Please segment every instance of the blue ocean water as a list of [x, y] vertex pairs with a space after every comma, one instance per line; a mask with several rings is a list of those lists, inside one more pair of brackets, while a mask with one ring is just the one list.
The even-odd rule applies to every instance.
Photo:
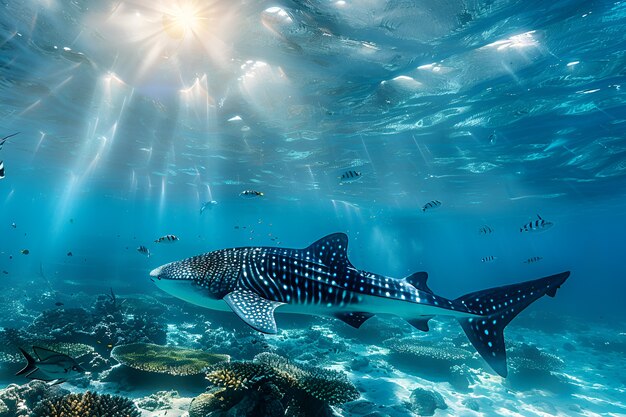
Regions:
[[[269, 351], [295, 363], [343, 372], [359, 393], [361, 399], [333, 405], [335, 415], [430, 415], [418, 406], [420, 389], [438, 393], [448, 408], [436, 407], [435, 415], [624, 415], [625, 292], [626, 176], [625, 1], [402, 0], [266, 1], [27, 0], [0, 4], [0, 138], [18, 132], [0, 146], [5, 175], [0, 181], [0, 370], [1, 387], [29, 382], [15, 373], [24, 361], [16, 348], [35, 343], [80, 342], [97, 350], [90, 376], [63, 383], [63, 390], [121, 394], [136, 401], [143, 416], [186, 415], [191, 399], [203, 392], [212, 379], [151, 381], [150, 376], [115, 374], [111, 349], [132, 342], [147, 342], [228, 354], [232, 361], [252, 361], [255, 354]], [[426, 270], [433, 293], [452, 299], [467, 293], [572, 271], [555, 298], [537, 300], [507, 327], [510, 369], [518, 369], [506, 380], [494, 375], [476, 354], [455, 321], [435, 318], [429, 334], [413, 329], [400, 318], [376, 318], [357, 330], [329, 317], [277, 315], [278, 336], [259, 335], [233, 314], [201, 309], [168, 296], [150, 281], [149, 272], [160, 265], [218, 249], [246, 246], [302, 248], [335, 231], [349, 235], [348, 257], [356, 268], [399, 279]], [[410, 368], [410, 362], [437, 354], [401, 350], [397, 343], [407, 340], [413, 345], [462, 347], [474, 362], [447, 357], [444, 372]], [[140, 401], [163, 390], [179, 390], [177, 396], [161, 394], [158, 407]], [[554, 224], [545, 230], [522, 230], [541, 218]], [[452, 367], [457, 366], [470, 387], [455, 385]], [[244, 406], [226, 411], [206, 411], [204, 415], [236, 415]], [[168, 233], [179, 238], [174, 244], [154, 243]], [[244, 189], [262, 192], [263, 196], [242, 199]], [[248, 415], [274, 415], [258, 405]], [[359, 174], [355, 181], [340, 180], [350, 170]], [[149, 258], [136, 250], [142, 244], [151, 252]], [[433, 200], [442, 204], [423, 210]]]

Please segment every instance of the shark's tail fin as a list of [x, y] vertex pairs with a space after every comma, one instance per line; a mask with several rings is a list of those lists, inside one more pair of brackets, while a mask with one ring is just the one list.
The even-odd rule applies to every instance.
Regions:
[[505, 378], [507, 374], [506, 355], [503, 331], [506, 325], [520, 312], [533, 302], [544, 295], [554, 297], [557, 289], [561, 286], [570, 275], [570, 271], [522, 283], [478, 291], [463, 296], [455, 300], [465, 305], [472, 313], [482, 316], [473, 318], [460, 318], [459, 321], [470, 341], [479, 353], [492, 368], [496, 372]]
[[19, 349], [22, 354], [27, 361], [27, 365], [25, 367], [15, 374], [16, 376], [30, 373], [37, 369], [35, 360], [30, 354], [20, 347]]

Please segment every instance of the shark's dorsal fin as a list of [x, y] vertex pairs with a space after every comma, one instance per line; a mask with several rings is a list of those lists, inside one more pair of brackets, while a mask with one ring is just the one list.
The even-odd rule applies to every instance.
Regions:
[[348, 236], [344, 233], [335, 233], [326, 236], [316, 241], [306, 248], [304, 250], [307, 256], [309, 256], [313, 259], [318, 261], [324, 265], [329, 266], [339, 263], [345, 263], [350, 264], [347, 258]]
[[33, 351], [40, 361], [44, 361], [49, 358], [53, 356], [63, 355], [63, 354], [44, 348], [36, 346], [33, 346]]
[[408, 283], [412, 285], [419, 290], [433, 294], [432, 290], [428, 287], [427, 282], [428, 276], [427, 272], [417, 272], [413, 274], [408, 276], [404, 280]]
[[360, 312], [350, 312], [348, 313], [335, 313], [334, 317], [355, 328], [359, 328], [365, 321], [374, 316], [374, 313]]
[[223, 299], [233, 311], [237, 315], [250, 326], [256, 330], [264, 333], [277, 334], [277, 328], [274, 316], [274, 310], [284, 303], [268, 300], [251, 291], [243, 289], [239, 289], [227, 294]]

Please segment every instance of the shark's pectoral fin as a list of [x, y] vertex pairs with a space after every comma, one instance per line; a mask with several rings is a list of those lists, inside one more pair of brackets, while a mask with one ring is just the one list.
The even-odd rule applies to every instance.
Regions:
[[246, 290], [235, 290], [224, 297], [223, 299], [232, 310], [236, 314], [245, 322], [250, 326], [256, 330], [265, 333], [273, 334], [277, 333], [277, 328], [274, 316], [274, 310], [284, 303], [269, 300], [262, 297], [252, 291]]
[[365, 321], [374, 316], [374, 314], [365, 312], [351, 312], [347, 313], [338, 313], [334, 314], [334, 317], [355, 328], [359, 328]]

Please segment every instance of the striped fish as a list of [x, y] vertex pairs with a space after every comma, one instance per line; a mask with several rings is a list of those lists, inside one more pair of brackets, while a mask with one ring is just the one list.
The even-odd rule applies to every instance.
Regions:
[[240, 197], [245, 198], [254, 198], [264, 196], [264, 193], [262, 192], [257, 191], [253, 190], [245, 190], [240, 193]]
[[340, 179], [340, 183], [349, 183], [354, 182], [362, 178], [362, 173], [358, 171], [352, 170], [350, 170], [345, 172], [338, 178]]
[[146, 246], [145, 246], [142, 245], [137, 248], [137, 251], [143, 255], [147, 256], [149, 258], [151, 254], [149, 250]]
[[490, 254], [490, 256], [483, 257], [481, 260], [483, 263], [495, 261], [498, 258]]
[[526, 232], [537, 232], [544, 231], [552, 227], [553, 223], [549, 221], [542, 219], [538, 213], [537, 215], [537, 219], [528, 223], [519, 228], [521, 233]]
[[535, 256], [530, 258], [529, 258], [523, 262], [528, 264], [538, 262], [542, 260], [543, 258], [544, 257]]
[[342, 233], [335, 233], [324, 237], [302, 249], [269, 247], [243, 247], [222, 249], [163, 265], [150, 272], [151, 279], [158, 288], [187, 302], [213, 310], [231, 311], [252, 328], [263, 333], [276, 334], [278, 330], [275, 318], [275, 311], [337, 318], [350, 326], [358, 328], [371, 317], [380, 314], [393, 314], [406, 319], [409, 324], [422, 331], [429, 331], [428, 321], [434, 316], [444, 315], [456, 318], [478, 352], [499, 375], [507, 376], [505, 344], [503, 336], [505, 327], [519, 312], [544, 295], [555, 296], [557, 290], [569, 276], [569, 271], [535, 280], [477, 291], [454, 299], [448, 299], [434, 293], [428, 286], [428, 273], [419, 271], [403, 278], [394, 278], [358, 269], [348, 259], [348, 236]]
[[5, 177], [5, 170], [4, 166], [3, 161], [0, 161], [0, 179], [6, 178]]
[[430, 209], [434, 209], [439, 207], [443, 204], [438, 200], [433, 200], [426, 204], [422, 207], [422, 211], [424, 212]]
[[490, 226], [486, 225], [485, 225], [479, 228], [479, 234], [484, 235], [490, 234], [494, 231], [493, 230]]
[[179, 240], [179, 238], [178, 237], [174, 235], [169, 234], [159, 238], [154, 241], [156, 243], [173, 243]]

